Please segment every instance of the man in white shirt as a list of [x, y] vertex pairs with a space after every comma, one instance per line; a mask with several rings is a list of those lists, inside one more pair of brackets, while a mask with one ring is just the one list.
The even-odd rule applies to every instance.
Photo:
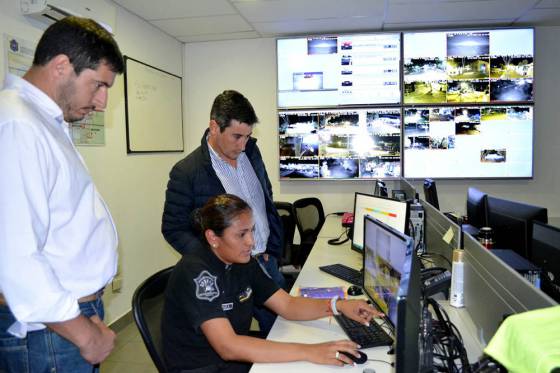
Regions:
[[117, 234], [112, 218], [72, 141], [68, 122], [81, 120], [92, 111], [101, 111], [106, 107], [108, 89], [112, 86], [116, 75], [124, 70], [123, 59], [117, 44], [108, 31], [90, 19], [68, 17], [45, 30], [36, 48], [33, 65], [22, 79], [9, 74], [0, 93], [0, 248], [0, 372], [92, 372], [111, 353], [116, 336], [103, 322], [102, 290], [115, 274], [117, 265]]

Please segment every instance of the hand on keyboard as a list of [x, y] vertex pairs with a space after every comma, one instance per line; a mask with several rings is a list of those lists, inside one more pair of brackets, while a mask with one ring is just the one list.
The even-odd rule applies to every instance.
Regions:
[[375, 317], [382, 317], [383, 313], [380, 312], [366, 302], [362, 300], [341, 300], [336, 303], [337, 310], [344, 315], [349, 318], [367, 326], [368, 326], [371, 319]]

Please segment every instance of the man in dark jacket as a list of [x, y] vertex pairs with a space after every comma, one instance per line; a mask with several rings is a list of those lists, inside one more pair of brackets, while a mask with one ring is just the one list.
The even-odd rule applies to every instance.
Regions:
[[[193, 226], [192, 215], [194, 210], [204, 205], [209, 198], [215, 195], [226, 193], [234, 194], [246, 201], [252, 207], [255, 223], [255, 246], [252, 253], [266, 273], [281, 287], [285, 285], [285, 281], [278, 269], [278, 259], [282, 254], [282, 228], [280, 218], [273, 203], [271, 184], [255, 139], [251, 137], [254, 124], [259, 122], [251, 104], [241, 93], [231, 90], [227, 90], [217, 96], [211, 109], [209, 127], [203, 135], [200, 146], [172, 168], [167, 188], [162, 223], [162, 232], [165, 238], [179, 253], [184, 254], [187, 247], [194, 241], [197, 234]], [[276, 318], [266, 308], [255, 309], [255, 316], [263, 333], [267, 334]]]

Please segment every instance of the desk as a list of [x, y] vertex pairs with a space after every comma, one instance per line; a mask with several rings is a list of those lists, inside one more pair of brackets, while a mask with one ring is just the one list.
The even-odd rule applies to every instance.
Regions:
[[[296, 295], [300, 286], [350, 286], [346, 282], [319, 270], [319, 266], [336, 263], [340, 263], [355, 268], [362, 268], [361, 254], [350, 249], [350, 242], [337, 246], [332, 246], [327, 243], [329, 238], [337, 237], [339, 233], [330, 234], [329, 230], [335, 227], [335, 232], [340, 232], [340, 217], [329, 217], [323, 228], [324, 233], [320, 234], [309, 256], [292, 289], [291, 294]], [[327, 318], [311, 321], [288, 321], [279, 316], [269, 334], [268, 339], [283, 342], [310, 343], [317, 343], [348, 338], [333, 318]], [[277, 363], [258, 363], [253, 365], [250, 373], [288, 372], [292, 373], [303, 372], [307, 373], [318, 372], [362, 372], [365, 367], [373, 368], [377, 372], [393, 372], [392, 368], [386, 363], [369, 361], [361, 365], [340, 367], [314, 364], [307, 362]], [[469, 356], [469, 361], [475, 362], [482, 353], [482, 347], [477, 343], [476, 334], [476, 328], [465, 309], [456, 309], [444, 305], [451, 319], [461, 330]], [[389, 362], [393, 361], [395, 355], [386, 355], [389, 348], [385, 346], [362, 350], [367, 354], [369, 359], [377, 359]]]

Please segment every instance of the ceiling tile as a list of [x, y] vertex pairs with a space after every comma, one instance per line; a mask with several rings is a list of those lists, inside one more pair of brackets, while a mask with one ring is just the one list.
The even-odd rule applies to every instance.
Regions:
[[188, 18], [163, 20], [151, 21], [151, 23], [171, 35], [176, 36], [183, 36], [209, 34], [224, 33], [249, 31], [253, 31], [252, 26], [247, 23], [243, 18], [237, 15], [225, 15], [223, 16], [215, 16]]
[[539, 26], [560, 26], [560, 9], [533, 9], [515, 21], [514, 25], [534, 25], [538, 23]]
[[373, 31], [380, 30], [382, 25], [382, 18], [360, 17], [353, 17], [351, 18], [338, 18], [307, 20], [297, 20], [278, 22], [254, 22], [253, 25], [258, 32], [268, 36], [278, 34], [306, 34], [329, 33], [338, 33], [346, 31], [368, 30]]
[[146, 20], [173, 18], [193, 17], [214, 15], [237, 14], [236, 11], [227, 0], [194, 0], [160, 0], [156, 1], [148, 0], [112, 0], [116, 3], [120, 5]]
[[270, 1], [233, 1], [233, 4], [246, 19], [251, 22], [273, 22], [291, 20], [317, 19], [337, 17], [366, 16], [370, 16], [379, 17], [383, 15], [384, 9], [384, 0], [346, 0], [342, 1], [338, 0], [272, 0]]
[[471, 28], [485, 26], [491, 26], [506, 27], [511, 24], [510, 20], [497, 20], [494, 19], [490, 20], [484, 20], [468, 21], [470, 20], [448, 22], [450, 21], [428, 22], [393, 23], [386, 23], [383, 29], [388, 31], [392, 30], [397, 31], [418, 30], [423, 29], [428, 29], [432, 30], [437, 29], [443, 29]]
[[212, 34], [208, 34], [188, 36], [181, 36], [177, 37], [178, 40], [187, 43], [210, 41], [229, 40], [258, 38], [262, 35], [254, 31], [250, 31], [246, 32], [238, 32], [228, 33]]
[[436, 1], [438, 6], [433, 6], [434, 1], [429, 1], [431, 6], [417, 1], [411, 3], [397, 2], [389, 2], [386, 18], [386, 23], [421, 23], [425, 22], [434, 23], [445, 21], [447, 22], [464, 21], [466, 20], [470, 22], [478, 20], [482, 21], [495, 19], [500, 20], [511, 19], [512, 21], [528, 9], [528, 3], [533, 3], [533, 1], [521, 0], [490, 0], [486, 1], [468, 1], [454, 2]]
[[560, 0], [543, 0], [539, 2], [538, 3], [538, 4], [534, 7], [538, 9], [543, 8], [560, 8]]

